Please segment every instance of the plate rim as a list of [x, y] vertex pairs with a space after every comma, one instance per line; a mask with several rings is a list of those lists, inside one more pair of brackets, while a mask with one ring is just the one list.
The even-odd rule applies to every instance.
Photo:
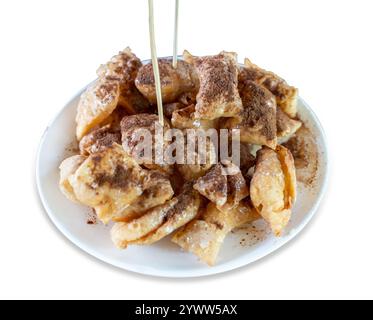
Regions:
[[284, 238], [277, 241], [269, 248], [262, 251], [249, 260], [243, 256], [227, 262], [223, 264], [196, 270], [189, 271], [167, 270], [134, 266], [126, 262], [119, 262], [88, 247], [77, 238], [66, 228], [57, 219], [53, 213], [53, 209], [49, 205], [47, 200], [42, 190], [42, 186], [40, 170], [40, 163], [42, 148], [47, 137], [49, 129], [63, 113], [84, 91], [89, 85], [88, 85], [76, 93], [54, 117], [49, 123], [40, 140], [37, 151], [35, 171], [36, 184], [39, 198], [47, 215], [57, 229], [61, 234], [78, 248], [98, 260], [116, 268], [137, 274], [154, 277], [180, 279], [206, 277], [221, 274], [246, 267], [259, 260], [272, 254], [296, 238], [310, 222], [317, 212], [326, 193], [329, 182], [329, 176], [330, 172], [329, 167], [328, 143], [324, 129], [319, 119], [315, 113], [305, 100], [300, 95], [298, 99], [311, 115], [319, 133], [320, 131], [320, 136], [318, 144], [322, 143], [321, 150], [323, 151], [321, 156], [324, 164], [324, 172], [319, 192], [317, 198], [301, 223]]

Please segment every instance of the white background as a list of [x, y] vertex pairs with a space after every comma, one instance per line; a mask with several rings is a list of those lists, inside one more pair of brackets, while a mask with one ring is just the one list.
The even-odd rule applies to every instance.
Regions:
[[[34, 169], [38, 142], [48, 123], [72, 96], [95, 77], [95, 68], [128, 44], [141, 59], [150, 57], [147, 28], [147, 2], [143, 0], [82, 0], [46, 1], [13, 0], [0, 2], [0, 113], [1, 117], [0, 196], [0, 298], [43, 298], [200, 299], [319, 298], [373, 298], [373, 177], [372, 173], [373, 101], [372, 96], [373, 74], [373, 1], [318, 0], [311, 1], [287, 0], [181, 0], [180, 49], [186, 48], [195, 54], [212, 54], [224, 49], [238, 52], [241, 61], [246, 55], [256, 63], [278, 73], [300, 89], [301, 94], [316, 112], [325, 128], [329, 143], [331, 178], [325, 199], [315, 219], [297, 239], [276, 253], [248, 267], [224, 275], [192, 280], [169, 280], [140, 276], [122, 271], [99, 262], [83, 253], [71, 244], [54, 228], [41, 207], [35, 188]], [[170, 55], [172, 51], [173, 0], [155, 0], [158, 50], [159, 55]]]

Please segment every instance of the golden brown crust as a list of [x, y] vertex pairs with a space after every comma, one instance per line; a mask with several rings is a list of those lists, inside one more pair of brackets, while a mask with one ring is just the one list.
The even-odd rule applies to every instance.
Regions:
[[[169, 103], [176, 102], [179, 96], [187, 92], [196, 92], [198, 89], [198, 79], [192, 66], [184, 61], [178, 61], [177, 68], [173, 68], [171, 59], [159, 59], [158, 62], [159, 67], [162, 92], [162, 101], [165, 103]], [[152, 62], [145, 65], [140, 69], [136, 79], [136, 86], [141, 93], [146, 97], [151, 104], [155, 105], [157, 101], [156, 96], [153, 67]]]
[[173, 209], [169, 211], [167, 215], [167, 219], [163, 225], [155, 231], [146, 236], [145, 237], [134, 242], [134, 244], [145, 245], [149, 245], [154, 243], [162, 239], [171, 234], [175, 231], [181, 227], [185, 225], [197, 217], [201, 204], [201, 199], [200, 195], [189, 187], [189, 189], [177, 197], [178, 202]]
[[126, 110], [130, 114], [135, 114], [149, 112], [150, 108], [149, 102], [141, 94], [137, 89], [135, 85], [135, 80], [139, 71], [142, 66], [142, 63], [139, 58], [131, 52], [130, 48], [127, 48], [114, 57], [107, 63], [99, 68], [97, 72], [98, 75], [101, 80], [107, 82], [115, 82], [119, 84], [120, 94], [118, 104]]
[[181, 229], [172, 237], [172, 241], [178, 245], [186, 251], [193, 253], [206, 263], [211, 266], [215, 265], [221, 247], [228, 233], [234, 229], [244, 224], [252, 222], [261, 218], [251, 206], [248, 201], [242, 201], [236, 208], [229, 212], [222, 212], [216, 208], [214, 204], [210, 203], [200, 218], [191, 222]]
[[297, 115], [297, 106], [298, 90], [293, 87], [288, 85], [285, 80], [284, 80], [272, 72], [267, 71], [259, 67], [252, 63], [249, 59], [245, 59], [245, 67], [241, 68], [239, 76], [239, 82], [243, 83], [246, 81], [253, 81], [258, 84], [262, 85], [268, 89], [271, 93], [275, 95], [278, 106], [293, 119]]
[[134, 160], [125, 153], [120, 145], [114, 143], [112, 146], [99, 153], [94, 154], [87, 158], [74, 175], [70, 176], [69, 181], [74, 190], [75, 196], [79, 202], [95, 209], [99, 219], [104, 223], [108, 223], [112, 219], [119, 215], [143, 193], [144, 187], [144, 182], [147, 176], [147, 172], [140, 167]]
[[210, 170], [207, 174], [202, 177], [198, 179], [194, 185], [194, 189], [195, 189], [208, 199], [214, 203], [218, 206], [222, 206], [227, 203], [228, 193], [228, 176], [224, 172], [224, 167], [219, 163]]
[[194, 191], [189, 184], [188, 184], [180, 195], [162, 205], [150, 210], [143, 216], [128, 223], [116, 223], [111, 232], [112, 239], [116, 246], [123, 249], [132, 244], [139, 244], [143, 245], [147, 244], [151, 244], [160, 240], [187, 223], [192, 220], [197, 216], [201, 203], [201, 199], [198, 192]]
[[276, 120], [277, 128], [277, 136], [281, 144], [282, 141], [286, 141], [292, 136], [301, 128], [302, 124], [302, 122], [294, 119], [291, 119], [287, 114], [283, 112], [281, 108], [277, 108], [277, 116]]
[[111, 82], [98, 80], [89, 87], [82, 95], [78, 104], [76, 120], [77, 126], [77, 138], [79, 141], [94, 128], [100, 125], [111, 115], [116, 108], [119, 100], [119, 84], [116, 82]]
[[121, 135], [119, 131], [112, 131], [109, 125], [98, 129], [94, 130], [90, 133], [82, 138], [79, 144], [80, 153], [83, 155], [88, 156], [95, 153], [104, 151], [107, 147], [111, 147], [114, 143], [121, 144]]
[[252, 153], [253, 146], [250, 144], [241, 141], [240, 146], [240, 167], [241, 171], [245, 176], [247, 172], [247, 171], [255, 165], [255, 161], [256, 159], [254, 155]]
[[127, 222], [140, 217], [147, 211], [153, 208], [163, 204], [172, 198], [174, 194], [173, 188], [170, 181], [168, 176], [164, 173], [159, 171], [150, 171], [144, 180], [143, 188], [143, 192], [141, 196], [139, 196], [137, 200], [129, 206], [113, 219], [116, 222]]
[[162, 205], [152, 209], [142, 216], [138, 218], [128, 222], [121, 222], [115, 223], [111, 231], [111, 238], [116, 247], [123, 249], [127, 248], [128, 245], [135, 241], [140, 239], [150, 233], [154, 231], [161, 226], [164, 220], [167, 219], [167, 214], [178, 202], [177, 198], [174, 198]]
[[107, 119], [100, 124], [100, 127], [109, 127], [112, 132], [120, 132], [121, 130], [120, 123], [124, 116], [128, 116], [128, 114], [123, 108], [118, 106], [111, 114]]
[[278, 146], [275, 151], [265, 147], [258, 152], [257, 157], [257, 161], [253, 177], [251, 181], [250, 194], [252, 202], [259, 213], [270, 225], [274, 234], [279, 237], [282, 234], [290, 219], [292, 207], [295, 201], [296, 195], [296, 182], [294, 162], [292, 155], [285, 147]]
[[285, 208], [291, 209], [295, 203], [297, 194], [296, 191], [297, 182], [296, 179], [296, 172], [295, 168], [294, 159], [290, 151], [285, 147], [279, 145], [276, 149], [277, 155], [280, 161], [284, 175], [286, 188], [285, 189], [285, 195], [284, 199], [285, 203]]
[[238, 206], [239, 202], [249, 195], [249, 191], [244, 178], [239, 168], [230, 162], [225, 164], [219, 163], [204, 176], [198, 179], [194, 185], [194, 188], [204, 196], [216, 205], [219, 210], [227, 212]]
[[107, 63], [103, 65], [97, 70], [97, 74], [101, 79], [105, 79], [109, 81], [118, 82], [120, 87], [120, 91], [121, 93], [133, 88], [136, 77], [140, 68], [141, 68], [142, 64], [141, 60], [134, 55], [129, 47], [128, 47], [114, 57]]
[[277, 145], [276, 126], [276, 102], [274, 96], [265, 88], [251, 81], [246, 81], [241, 88], [241, 97], [244, 108], [239, 117], [226, 120], [222, 125], [224, 128], [235, 129], [240, 129], [240, 136], [242, 142], [267, 146], [274, 149]]
[[234, 53], [223, 52], [218, 55], [203, 57], [192, 57], [188, 52], [184, 52], [184, 58], [188, 61], [193, 62], [198, 74], [200, 84], [200, 88], [197, 97], [195, 118], [202, 119], [213, 120], [222, 117], [233, 117], [238, 115], [242, 110], [242, 103], [237, 89], [238, 79], [237, 55]]
[[218, 228], [216, 224], [212, 224], [202, 220], [196, 220], [186, 225], [172, 237], [172, 242], [180, 246], [184, 251], [192, 253], [198, 257], [202, 261], [210, 266], [214, 266], [216, 263], [220, 249], [226, 237], [226, 233], [222, 230]]
[[150, 112], [152, 109], [147, 99], [140, 93], [136, 87], [127, 90], [121, 93], [118, 104], [120, 106], [130, 115], [145, 113]]
[[171, 121], [173, 128], [184, 129], [205, 129], [205, 130], [213, 128], [217, 128], [219, 123], [217, 119], [213, 120], [209, 120], [197, 119], [195, 116], [195, 105], [191, 105], [181, 109], [175, 110], [172, 115]]

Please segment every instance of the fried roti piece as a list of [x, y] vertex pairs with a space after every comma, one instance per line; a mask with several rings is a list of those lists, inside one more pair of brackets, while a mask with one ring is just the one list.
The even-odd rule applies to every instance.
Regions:
[[94, 130], [82, 138], [79, 144], [80, 153], [85, 156], [88, 156], [95, 153], [104, 151], [107, 147], [111, 147], [114, 143], [121, 144], [121, 135], [120, 131], [115, 131], [111, 129], [110, 124], [101, 128]]
[[277, 108], [277, 117], [276, 121], [277, 125], [277, 137], [279, 141], [280, 144], [288, 140], [301, 128], [302, 124], [302, 122], [291, 118], [279, 108]]
[[183, 103], [179, 102], [175, 102], [173, 103], [169, 103], [164, 105], [163, 108], [164, 114], [167, 118], [171, 119], [174, 112], [178, 110], [182, 109], [186, 107]]
[[298, 90], [293, 87], [288, 85], [285, 80], [282, 79], [274, 73], [264, 70], [252, 63], [249, 59], [245, 59], [245, 67], [241, 68], [239, 76], [239, 83], [243, 83], [247, 81], [253, 81], [258, 84], [262, 85], [268, 89], [271, 93], [275, 95], [278, 106], [287, 114], [292, 118], [296, 117], [297, 112], [297, 108]]
[[244, 108], [240, 116], [236, 118], [231, 118], [225, 121], [222, 125], [222, 127], [230, 129], [240, 129], [240, 137], [242, 142], [267, 146], [273, 149], [276, 148], [277, 144], [276, 111], [276, 102], [274, 96], [265, 88], [251, 81], [247, 81], [241, 88], [241, 95]]
[[130, 114], [144, 113], [149, 112], [150, 108], [149, 102], [146, 99], [137, 89], [135, 85], [135, 80], [139, 71], [142, 66], [142, 63], [136, 55], [132, 53], [130, 48], [127, 48], [114, 57], [107, 63], [103, 65], [98, 69], [97, 73], [100, 78], [119, 83], [120, 89], [120, 97], [118, 103], [121, 106]]
[[297, 181], [309, 186], [313, 185], [317, 176], [319, 164], [318, 148], [317, 143], [314, 136], [310, 130], [306, 127], [302, 126], [290, 140], [283, 145], [290, 150], [294, 158], [295, 165], [296, 169]]
[[143, 216], [128, 223], [116, 223], [111, 231], [112, 240], [117, 247], [123, 249], [132, 244], [137, 244], [144, 245], [154, 243], [169, 235], [177, 229], [194, 219], [198, 214], [201, 203], [201, 198], [198, 192], [194, 191], [191, 186], [191, 184], [187, 184], [181, 194], [162, 205], [150, 210]]
[[186, 181], [178, 170], [174, 170], [173, 174], [169, 175], [168, 176], [169, 179], [173, 189], [176, 196], [180, 194], [182, 191], [183, 187], [187, 181]]
[[128, 116], [129, 114], [123, 108], [118, 106], [113, 112], [100, 126], [101, 127], [103, 127], [108, 126], [112, 132], [120, 132], [121, 130], [120, 123], [124, 116]]
[[215, 204], [220, 211], [227, 212], [237, 207], [241, 200], [249, 196], [249, 190], [240, 169], [232, 163], [224, 163], [226, 164], [219, 163], [204, 176], [198, 179], [194, 185], [194, 189]]
[[185, 225], [194, 219], [198, 216], [202, 200], [198, 192], [194, 191], [191, 187], [191, 185], [189, 185], [188, 189], [183, 192], [177, 197], [178, 203], [174, 206], [172, 210], [168, 212], [167, 221], [160, 227], [156, 231], [151, 233], [145, 237], [136, 241], [135, 244], [144, 245], [149, 245], [159, 241], [164, 238], [171, 234], [175, 231], [181, 227]]
[[78, 169], [86, 159], [86, 156], [77, 155], [68, 158], [64, 160], [61, 164], [59, 168], [60, 170], [60, 177], [59, 186], [62, 193], [70, 200], [74, 202], [79, 202], [76, 197], [73, 189], [69, 181], [70, 176], [72, 176]]
[[218, 206], [222, 206], [227, 203], [228, 193], [228, 176], [224, 172], [224, 167], [219, 163], [211, 170], [207, 174], [202, 177], [198, 179], [194, 185], [194, 189]]
[[145, 113], [152, 111], [152, 109], [147, 99], [138, 91], [136, 87], [134, 87], [122, 93], [120, 97], [118, 102], [119, 106], [123, 107], [130, 115]]
[[[177, 101], [178, 97], [187, 92], [197, 92], [199, 87], [197, 75], [193, 66], [184, 61], [178, 61], [177, 67], [175, 70], [172, 65], [172, 60], [168, 59], [159, 59], [158, 62], [160, 75], [162, 96], [162, 100], [165, 104], [175, 102]], [[135, 82], [137, 88], [148, 100], [153, 105], [157, 104], [153, 67], [152, 62], [145, 65], [140, 69]]]
[[288, 224], [291, 217], [291, 211], [296, 199], [296, 176], [293, 156], [288, 149], [282, 146], [278, 146], [275, 151], [266, 147], [258, 151], [256, 165], [253, 177], [251, 181], [250, 192], [251, 199], [254, 206], [258, 212], [269, 224], [273, 232], [276, 236], [280, 236]]
[[178, 98], [178, 102], [182, 103], [184, 106], [188, 106], [192, 104], [195, 105], [196, 103], [196, 98], [197, 92], [185, 92]]
[[202, 261], [211, 266], [215, 266], [220, 249], [226, 237], [226, 233], [215, 224], [209, 223], [203, 220], [198, 219], [188, 224], [187, 226], [176, 232], [171, 241], [181, 247], [184, 251], [192, 253], [198, 257]]
[[144, 183], [148, 173], [140, 167], [132, 157], [128, 156], [120, 145], [114, 143], [112, 146], [107, 148], [103, 151], [90, 156], [69, 179], [69, 181], [79, 202], [95, 209], [98, 217], [105, 224], [118, 216], [141, 196], [144, 190]]
[[183, 129], [193, 129], [191, 128], [200, 129], [205, 129], [205, 130], [218, 127], [219, 123], [218, 119], [213, 120], [209, 120], [197, 119], [195, 116], [195, 105], [191, 105], [181, 109], [175, 110], [172, 115], [171, 123], [174, 128]]
[[195, 116], [198, 119], [212, 120], [223, 117], [233, 117], [238, 116], [243, 109], [237, 86], [238, 82], [237, 53], [223, 52], [215, 56], [199, 57], [194, 57], [186, 51], [184, 53], [184, 59], [195, 66], [198, 74], [200, 84], [200, 88], [196, 98], [197, 102], [195, 108], [196, 109]]
[[243, 142], [241, 143], [240, 144], [240, 168], [242, 173], [246, 174], [248, 170], [254, 166], [255, 165], [255, 161], [256, 159], [254, 155], [253, 157], [252, 150], [252, 145]]
[[[240, 150], [240, 161], [239, 165], [242, 173], [245, 175], [249, 169], [253, 167], [255, 164], [255, 158], [254, 154], [256, 154], [256, 152], [255, 148], [259, 146], [254, 145], [244, 142], [240, 142], [239, 146]], [[229, 143], [228, 148], [228, 159], [224, 159], [230, 161], [234, 156], [235, 152], [238, 152], [232, 148], [237, 148], [237, 144], [234, 144], [235, 141], [232, 141], [232, 137], [230, 135], [228, 142]], [[222, 155], [220, 155], [221, 159], [220, 160], [224, 160]], [[235, 163], [234, 159], [232, 162]]]
[[103, 65], [97, 70], [97, 74], [101, 79], [105, 79], [111, 81], [118, 82], [120, 87], [120, 92], [122, 93], [133, 88], [135, 83], [135, 80], [139, 70], [142, 66], [142, 63], [140, 59], [136, 57], [136, 55], [132, 53], [130, 48], [128, 47], [114, 57], [107, 63]]
[[[149, 169], [163, 171], [169, 174], [173, 172], [173, 166], [168, 164], [156, 163], [156, 143], [160, 142], [156, 135], [156, 125], [159, 124], [159, 119], [157, 115], [153, 114], [141, 114], [124, 117], [122, 120], [121, 124], [122, 142], [124, 150], [135, 159], [140, 164]], [[146, 129], [146, 133], [151, 135], [152, 146], [145, 146], [141, 137], [145, 131]], [[165, 131], [171, 128], [165, 118], [163, 130]], [[149, 148], [151, 154], [147, 155], [143, 152], [144, 146]], [[168, 142], [163, 140], [162, 142], [164, 148], [169, 144]]]
[[127, 222], [140, 217], [147, 211], [155, 207], [163, 204], [172, 198], [174, 194], [173, 188], [170, 181], [168, 176], [165, 173], [157, 171], [150, 171], [144, 181], [143, 192], [141, 196], [133, 203], [128, 207], [119, 215], [112, 220], [119, 222]]
[[93, 129], [103, 123], [113, 112], [116, 108], [119, 100], [120, 90], [118, 82], [114, 81], [108, 81], [99, 79], [86, 90], [82, 95], [78, 104], [76, 120], [77, 126], [76, 133], [78, 141], [79, 141], [88, 133]]
[[214, 204], [210, 203], [201, 217], [191, 222], [174, 234], [171, 241], [178, 245], [185, 250], [194, 254], [207, 264], [211, 266], [215, 265], [221, 247], [227, 235], [234, 229], [242, 225], [253, 222], [261, 218], [250, 204], [248, 200], [240, 203], [236, 208], [229, 212], [223, 212], [216, 208]]
[[[199, 144], [197, 136], [190, 136], [186, 133], [184, 141], [184, 157], [186, 160], [186, 164], [177, 164], [176, 166], [179, 172], [186, 181], [195, 180], [205, 175], [218, 161], [217, 149], [215, 147], [214, 142], [210, 138], [206, 137], [206, 143]], [[188, 150], [189, 143], [193, 138], [195, 139], [194, 150]]]
[[128, 245], [132, 244], [134, 241], [138, 240], [159, 228], [167, 217], [168, 212], [169, 212], [176, 206], [178, 202], [177, 198], [173, 198], [173, 199], [158, 207], [154, 208], [146, 213], [146, 214], [137, 219], [135, 219], [127, 223], [125, 222], [120, 222], [116, 223], [111, 230], [111, 238], [116, 247], [122, 249], [126, 249]]

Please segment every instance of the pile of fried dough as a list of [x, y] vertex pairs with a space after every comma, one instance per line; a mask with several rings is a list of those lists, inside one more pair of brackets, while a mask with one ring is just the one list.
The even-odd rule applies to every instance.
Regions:
[[159, 59], [162, 95], [164, 105], [165, 127], [185, 130], [191, 128], [240, 129], [241, 161], [234, 175], [225, 175], [226, 169], [236, 167], [233, 163], [225, 162], [213, 163], [211, 156], [207, 163], [164, 165], [140, 162], [133, 155], [137, 143], [123, 145], [123, 137], [129, 138], [139, 128], [149, 129], [153, 134], [158, 121], [155, 85], [152, 63], [144, 64], [127, 48], [98, 69], [98, 78], [81, 97], [76, 116], [76, 133], [81, 153], [63, 161], [60, 167], [60, 189], [70, 200], [93, 208], [99, 220], [106, 224], [114, 222], [111, 232], [111, 239], [117, 247], [123, 249], [130, 245], [150, 245], [172, 234], [172, 241], [186, 251], [193, 253], [209, 265], [214, 265], [225, 237], [236, 228], [263, 218], [276, 236], [281, 236], [291, 217], [291, 213], [296, 197], [296, 174], [292, 153], [281, 144], [292, 137], [303, 123], [296, 118], [298, 91], [272, 72], [265, 71], [246, 59], [244, 65], [238, 65], [236, 53], [224, 52], [214, 56], [196, 57], [185, 51], [184, 58], [179, 60], [176, 69], [172, 67], [172, 59]]

